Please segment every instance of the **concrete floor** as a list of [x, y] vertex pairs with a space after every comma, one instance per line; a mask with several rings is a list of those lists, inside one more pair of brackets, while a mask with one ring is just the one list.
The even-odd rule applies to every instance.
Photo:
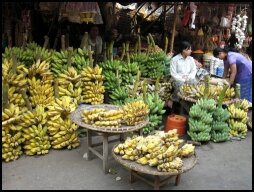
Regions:
[[[90, 190], [98, 189], [107, 190], [147, 190], [153, 188], [142, 181], [138, 180], [132, 184], [129, 183], [129, 172], [123, 167], [111, 158], [109, 162], [109, 167], [116, 170], [118, 174], [104, 174], [102, 170], [102, 161], [96, 157], [92, 160], [88, 161], [83, 158], [86, 148], [86, 138], [82, 138], [80, 148], [69, 150], [51, 150], [49, 154], [42, 156], [29, 156], [23, 155], [16, 161], [8, 163], [2, 162], [2, 190], [39, 190], [79, 190], [83, 189]], [[196, 148], [197, 154], [199, 158], [197, 165], [192, 169], [182, 175], [179, 186], [174, 186], [174, 180], [171, 180], [169, 184], [161, 189], [166, 190], [230, 190], [252, 190], [252, 132], [248, 132], [247, 138], [241, 141], [229, 141], [225, 143], [220, 143], [216, 144], [211, 142]], [[115, 177], [122, 177], [118, 182]]]

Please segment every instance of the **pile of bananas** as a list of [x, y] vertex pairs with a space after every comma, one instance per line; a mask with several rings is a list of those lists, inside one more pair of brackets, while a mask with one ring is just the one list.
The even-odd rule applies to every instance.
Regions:
[[187, 157], [194, 154], [194, 152], [195, 146], [191, 144], [187, 144], [183, 145], [179, 152], [179, 156], [182, 157]]
[[55, 102], [48, 106], [48, 112], [49, 120], [47, 121], [48, 131], [48, 132], [50, 136], [50, 141], [53, 149], [60, 149], [66, 147], [69, 149], [78, 147], [80, 144], [76, 131], [78, 127], [76, 124], [72, 123], [69, 116], [71, 112], [72, 112], [76, 109], [77, 105], [73, 99], [67, 96], [66, 96], [59, 98], [61, 99], [56, 98]]
[[[198, 99], [203, 98], [205, 94], [207, 94], [207, 98], [215, 99], [217, 102], [219, 98], [219, 95], [223, 89], [223, 86], [217, 85], [209, 85], [208, 93], [206, 92], [205, 91], [205, 84], [199, 83], [201, 84], [183, 84], [180, 89], [180, 91], [181, 95], [192, 98], [197, 100]], [[227, 89], [227, 90], [223, 101], [227, 101], [230, 100], [235, 97], [235, 91], [233, 87], [229, 89]]]
[[12, 55], [15, 54], [17, 58], [17, 61], [22, 63], [27, 67], [29, 67], [38, 59], [49, 61], [51, 59], [52, 53], [52, 52], [46, 49], [41, 47], [37, 44], [33, 42], [32, 42], [30, 43], [29, 43], [23, 48], [18, 47], [6, 48], [4, 53], [2, 55], [3, 58], [6, 59], [10, 59], [14, 56]]
[[88, 66], [89, 62], [88, 50], [79, 48], [78, 49], [74, 49], [74, 50], [68, 53], [68, 50], [58, 52], [56, 51], [55, 50], [51, 57], [51, 69], [56, 77], [60, 74], [64, 72], [64, 70], [66, 70], [68, 66], [68, 59], [70, 59], [70, 62], [73, 67], [78, 71], [82, 71], [83, 68]]
[[[13, 86], [19, 88], [23, 88], [26, 86], [27, 82], [26, 75], [27, 77], [28, 72], [27, 68], [22, 64], [18, 64], [15, 67], [12, 59], [8, 60], [5, 59], [3, 63], [2, 64], [2, 81], [7, 83], [9, 86], [9, 87]], [[16, 67], [16, 72], [11, 71]]]
[[170, 100], [171, 100], [173, 89], [172, 83], [169, 81], [167, 82], [165, 82], [159, 83], [159, 89], [158, 94], [159, 92], [159, 97], [164, 101], [166, 102]]
[[59, 97], [66, 96], [68, 96], [76, 100], [78, 104], [82, 101], [82, 84], [80, 80], [80, 75], [79, 75], [74, 67], [68, 67], [67, 70], [66, 70], [58, 76], [58, 83]]
[[230, 130], [229, 133], [230, 135], [236, 137], [245, 138], [247, 134], [247, 118], [248, 105], [249, 107], [248, 101], [244, 99], [244, 100], [241, 101], [237, 103], [232, 104], [228, 106], [228, 110], [230, 114], [229, 123]]
[[131, 61], [137, 63], [142, 75], [142, 77], [152, 78], [163, 77], [165, 73], [165, 67], [164, 63], [166, 59], [166, 54], [162, 51], [158, 52], [154, 52], [146, 54], [147, 53], [138, 53], [131, 55]]
[[84, 110], [81, 115], [82, 119], [85, 123], [93, 125], [97, 127], [108, 128], [119, 128], [121, 125], [121, 120], [123, 116], [123, 112], [121, 109], [113, 110], [109, 110], [107, 111], [103, 108], [95, 108], [97, 109], [88, 110]]
[[105, 90], [103, 84], [104, 77], [102, 74], [102, 68], [100, 68], [97, 64], [94, 68], [88, 67], [84, 68], [81, 73], [81, 80], [83, 83], [83, 95], [82, 93], [83, 98], [83, 102], [85, 103], [98, 104], [102, 104], [104, 100], [104, 94]]
[[227, 141], [229, 137], [229, 129], [227, 121], [228, 121], [230, 115], [227, 109], [224, 109], [220, 106], [219, 106], [214, 110], [213, 115], [213, 120], [214, 122], [212, 123], [211, 140], [215, 142], [218, 142]]
[[125, 104], [123, 107], [124, 114], [123, 119], [126, 124], [131, 126], [139, 124], [143, 122], [147, 119], [149, 112], [149, 106], [145, 104], [143, 100], [138, 100], [133, 102]]
[[126, 103], [128, 96], [129, 98], [129, 93], [128, 93], [126, 88], [122, 86], [122, 87], [115, 88], [109, 96], [110, 98], [110, 103], [116, 105], [122, 105]]
[[33, 111], [28, 111], [24, 114], [22, 118], [22, 122], [19, 124], [21, 125], [23, 134], [22, 135], [25, 140], [23, 148], [26, 155], [37, 155], [46, 154], [48, 153], [51, 146], [47, 132], [47, 128], [46, 123], [48, 119], [47, 118], [47, 113], [44, 109], [44, 107], [38, 105]]
[[150, 135], [146, 137], [140, 136], [134, 136], [131, 138], [127, 138], [125, 142], [118, 145], [114, 148], [114, 153], [121, 155], [123, 159], [135, 161], [140, 164], [144, 165], [148, 165], [154, 167], [156, 166], [158, 171], [171, 172], [177, 172], [182, 169], [183, 163], [180, 157], [188, 157], [194, 153], [194, 146], [186, 145], [184, 148], [180, 147], [184, 140], [179, 140], [176, 129], [174, 129], [166, 133], [163, 131], [157, 131], [154, 135]]
[[152, 131], [159, 125], [162, 123], [162, 116], [165, 112], [165, 110], [163, 110], [164, 106], [164, 101], [162, 101], [157, 93], [149, 93], [148, 95], [147, 93], [147, 98], [145, 102], [146, 102], [149, 107], [150, 110], [149, 115], [149, 124], [143, 128], [143, 133], [146, 134], [150, 133]]
[[50, 71], [48, 62], [44, 61], [37, 60], [37, 62], [30, 67], [28, 73], [28, 89], [30, 97], [29, 97], [32, 107], [39, 105], [46, 107], [48, 105], [52, 102], [54, 101], [54, 96], [53, 79], [53, 75]]
[[189, 128], [188, 135], [190, 136], [193, 141], [209, 141], [211, 137], [210, 133], [213, 120], [212, 114], [216, 107], [215, 102], [213, 99], [206, 100], [202, 99], [199, 99], [197, 103], [190, 108], [189, 117], [189, 122], [188, 120]]
[[110, 91], [113, 90], [118, 87], [118, 82], [120, 86], [125, 86], [133, 83], [133, 81], [137, 73], [138, 69], [137, 63], [124, 63], [123, 61], [117, 60], [109, 61], [111, 60], [107, 60], [104, 62], [100, 63], [100, 65], [103, 69], [103, 74], [105, 77], [105, 88]]
[[22, 135], [21, 131], [22, 127], [18, 124], [20, 123], [22, 116], [21, 117], [22, 112], [17, 105], [11, 104], [10, 104], [8, 108], [5, 108], [2, 112], [2, 159], [7, 162], [18, 159], [22, 153], [22, 149], [20, 144], [24, 142], [24, 138], [23, 140]]

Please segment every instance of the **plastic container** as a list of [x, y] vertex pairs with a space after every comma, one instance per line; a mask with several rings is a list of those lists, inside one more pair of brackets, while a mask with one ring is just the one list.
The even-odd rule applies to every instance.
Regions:
[[167, 118], [165, 129], [165, 132], [168, 132], [170, 130], [177, 129], [177, 132], [179, 136], [183, 136], [186, 132], [186, 121], [187, 121], [186, 117], [179, 115], [169, 115]]

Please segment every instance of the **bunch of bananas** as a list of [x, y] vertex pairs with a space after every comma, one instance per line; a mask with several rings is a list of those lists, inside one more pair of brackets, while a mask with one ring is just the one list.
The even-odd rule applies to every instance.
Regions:
[[[27, 77], [28, 72], [27, 68], [23, 65], [22, 64], [18, 64], [17, 66], [14, 66], [13, 61], [12, 59], [8, 60], [5, 59], [2, 64], [2, 81], [7, 83], [9, 86], [9, 87], [13, 86], [18, 88], [22, 88], [26, 86], [27, 82], [26, 75]], [[13, 73], [12, 70], [16, 67], [16, 72]]]
[[215, 101], [211, 99], [207, 100], [205, 99], [201, 99], [197, 101], [197, 103], [190, 108], [188, 124], [189, 124], [189, 129], [188, 134], [191, 138], [192, 140], [197, 141], [209, 141], [211, 137], [210, 133], [212, 128], [213, 117], [212, 116], [213, 112], [216, 108]]
[[79, 48], [78, 49], [74, 49], [72, 59], [72, 66], [76, 68], [78, 72], [83, 71], [81, 70], [89, 65], [89, 55], [88, 50]]
[[49, 135], [50, 135], [50, 139], [52, 147], [52, 148], [56, 149], [60, 149], [66, 147], [69, 149], [78, 147], [80, 144], [76, 131], [78, 127], [76, 124], [72, 123], [69, 116], [71, 112], [72, 112], [76, 109], [77, 105], [77, 103], [71, 98], [67, 96], [65, 96], [58, 99], [57, 97], [56, 100], [49, 106], [48, 107], [48, 112], [49, 119], [47, 123]]
[[229, 134], [232, 136], [243, 138], [245, 138], [247, 134], [247, 123], [247, 109], [248, 109], [246, 100], [245, 100], [240, 101], [240, 102], [229, 105], [228, 108], [229, 114], [230, 112], [229, 125], [230, 129]]
[[27, 67], [29, 67], [38, 59], [49, 61], [51, 59], [52, 53], [52, 52], [46, 49], [41, 47], [37, 44], [33, 42], [29, 43], [23, 48], [18, 47], [6, 48], [4, 53], [2, 55], [3, 58], [6, 59], [11, 59], [14, 53], [16, 55], [17, 59], [17, 61], [22, 63]]
[[153, 52], [148, 54], [144, 53], [138, 53], [131, 55], [131, 61], [137, 63], [143, 77], [153, 78], [162, 77], [164, 76], [166, 68], [165, 70], [165, 67], [164, 62], [166, 59], [166, 54], [162, 51], [158, 52]]
[[18, 159], [22, 153], [22, 149], [20, 145], [20, 144], [24, 142], [24, 138], [23, 140], [21, 131], [15, 132], [14, 132], [7, 127], [2, 127], [2, 159], [3, 159], [7, 162]]
[[228, 121], [229, 117], [229, 113], [227, 109], [224, 109], [220, 106], [219, 106], [214, 110], [213, 115], [213, 121], [214, 121], [212, 125], [211, 138], [212, 141], [217, 142], [227, 141], [229, 137], [229, 129], [227, 121]]
[[126, 103], [126, 99], [130, 96], [129, 95], [125, 87], [117, 87], [119, 88], [115, 88], [109, 96], [111, 100], [110, 101], [111, 104], [120, 105], [122, 105]]
[[64, 72], [67, 68], [68, 53], [67, 50], [65, 51], [59, 51], [61, 52], [54, 51], [51, 57], [50, 68], [52, 72], [53, 72], [55, 77], [56, 77], [60, 74]]
[[[207, 91], [206, 93], [205, 84], [199, 83], [201, 84], [183, 84], [180, 89], [181, 96], [182, 95], [188, 97], [195, 98], [193, 99], [198, 99], [203, 98], [207, 93], [207, 97], [210, 98], [215, 99], [217, 102], [219, 98], [219, 95], [223, 89], [223, 86], [217, 85], [209, 85], [208, 93]], [[230, 100], [235, 97], [235, 91], [233, 87], [229, 89], [227, 89], [223, 102], [224, 101], [226, 101]]]
[[72, 98], [77, 100], [77, 103], [80, 103], [82, 100], [82, 83], [80, 79], [80, 75], [79, 75], [74, 67], [68, 67], [67, 70], [66, 70], [58, 76], [58, 85], [59, 97], [65, 96], [69, 96]]
[[123, 61], [117, 60], [109, 61], [111, 60], [107, 60], [104, 62], [100, 63], [100, 65], [103, 69], [103, 74], [105, 77], [105, 88], [108, 90], [113, 90], [118, 87], [118, 82], [119, 84], [119, 86], [125, 86], [129, 84], [132, 84], [135, 76], [136, 76], [138, 69], [137, 63], [124, 63]]
[[159, 96], [162, 100], [166, 102], [170, 100], [171, 100], [173, 89], [172, 84], [169, 80], [168, 82], [165, 82], [159, 83]]
[[42, 61], [42, 63], [39, 59], [36, 63], [29, 68], [28, 77], [28, 84], [29, 88], [28, 90], [30, 97], [29, 97], [32, 107], [36, 106], [37, 105], [41, 105], [45, 107], [54, 101], [54, 89], [52, 83], [53, 85], [53, 75], [50, 71], [49, 67], [49, 63], [45, 61]]
[[108, 128], [119, 128], [121, 125], [121, 120], [123, 116], [123, 111], [120, 109], [114, 110], [110, 110], [106, 111], [105, 109], [101, 108], [95, 108], [97, 109], [88, 110], [84, 110], [82, 113], [82, 118], [85, 123], [93, 125], [97, 127]]
[[162, 116], [165, 112], [165, 110], [163, 110], [164, 106], [164, 101], [162, 101], [157, 93], [149, 93], [151, 94], [147, 94], [147, 98], [145, 102], [146, 102], [149, 107], [150, 110], [149, 115], [149, 124], [143, 128], [143, 133], [146, 134], [147, 134], [154, 130], [154, 128], [155, 128], [162, 123]]
[[105, 90], [103, 85], [103, 81], [104, 77], [102, 74], [102, 68], [100, 68], [97, 64], [94, 68], [88, 67], [84, 68], [82, 72], [81, 73], [81, 80], [83, 83], [83, 95], [82, 93], [83, 98], [83, 102], [85, 103], [98, 104], [102, 104], [104, 100], [104, 94]]
[[163, 131], [157, 131], [154, 135], [150, 135], [146, 137], [140, 136], [134, 136], [131, 138], [127, 138], [125, 142], [118, 145], [114, 148], [114, 153], [121, 155], [123, 159], [135, 161], [143, 165], [148, 165], [153, 167], [157, 166], [158, 171], [164, 171], [177, 172], [182, 169], [183, 163], [180, 157], [183, 156], [188, 156], [194, 154], [194, 147], [188, 146], [181, 148], [180, 146], [183, 142], [183, 140], [179, 140], [176, 128], [166, 133]]
[[124, 122], [128, 125], [135, 125], [139, 124], [143, 122], [147, 119], [149, 112], [149, 106], [145, 104], [143, 100], [138, 100], [133, 102], [125, 104], [123, 107], [124, 114], [123, 118]]
[[19, 126], [23, 127], [22, 131], [23, 133], [22, 135], [25, 140], [24, 147], [23, 147], [25, 151], [24, 151], [26, 155], [36, 155], [46, 154], [48, 153], [51, 146], [50, 143], [49, 138], [47, 134], [47, 128], [46, 123], [48, 119], [47, 117], [47, 113], [44, 108], [43, 106], [38, 105], [33, 111], [29, 111], [23, 114], [22, 121]]
[[191, 144], [186, 144], [184, 145], [183, 145], [179, 152], [179, 156], [182, 157], [187, 157], [194, 154], [195, 146]]
[[22, 127], [18, 124], [20, 123], [22, 116], [21, 117], [22, 112], [17, 105], [11, 104], [10, 104], [8, 108], [5, 108], [2, 112], [2, 159], [3, 159], [7, 162], [14, 160], [15, 160], [20, 157], [21, 153], [22, 155], [22, 150], [20, 144], [24, 142], [24, 138], [23, 140], [21, 131]]

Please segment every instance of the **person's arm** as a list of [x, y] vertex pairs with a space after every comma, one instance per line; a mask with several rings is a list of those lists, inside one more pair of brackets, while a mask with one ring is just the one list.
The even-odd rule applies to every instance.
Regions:
[[190, 61], [191, 69], [190, 74], [188, 76], [188, 80], [192, 79], [196, 79], [195, 78], [197, 72], [197, 69], [194, 59], [191, 59]]
[[230, 75], [229, 82], [231, 86], [233, 83], [234, 83], [237, 72], [237, 69], [236, 64], [230, 64]]
[[224, 72], [223, 77], [224, 79], [227, 78], [229, 70], [229, 65], [225, 64], [224, 65]]
[[182, 76], [178, 74], [176, 68], [177, 62], [176, 61], [172, 61], [171, 65], [170, 66], [170, 73], [173, 78], [177, 81], [185, 82], [185, 80], [186, 79], [182, 78]]

